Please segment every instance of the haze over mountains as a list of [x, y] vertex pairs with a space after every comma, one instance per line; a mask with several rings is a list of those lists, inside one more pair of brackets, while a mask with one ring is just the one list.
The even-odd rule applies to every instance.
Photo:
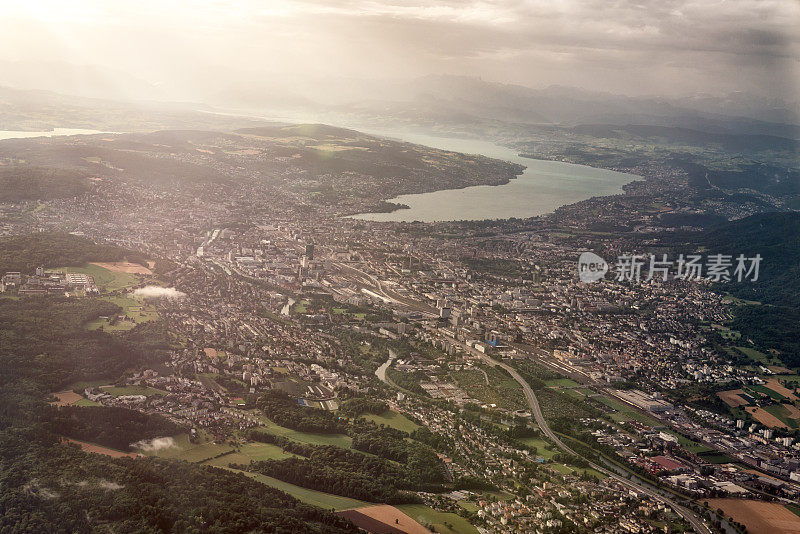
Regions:
[[[118, 70], [94, 66], [81, 66], [60, 62], [7, 62], [0, 62], [0, 86], [16, 89], [51, 91], [58, 94], [141, 103], [170, 102], [169, 108], [198, 109], [210, 106], [219, 109], [257, 111], [263, 114], [315, 115], [332, 113], [396, 117], [446, 123], [466, 123], [478, 121], [572, 126], [580, 124], [651, 125], [683, 127], [718, 133], [747, 133], [797, 137], [800, 130], [800, 101], [786, 102], [740, 92], [719, 96], [701, 94], [679, 97], [628, 96], [562, 86], [536, 88], [494, 82], [467, 76], [433, 75], [405, 80], [367, 80], [351, 78], [273, 77], [270, 82], [254, 84], [221, 75], [216, 81], [181, 87], [154, 83]], [[4, 90], [3, 100], [11, 98]]]

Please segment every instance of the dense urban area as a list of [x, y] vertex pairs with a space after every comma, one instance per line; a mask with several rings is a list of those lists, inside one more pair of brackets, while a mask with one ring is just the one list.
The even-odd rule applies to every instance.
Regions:
[[[394, 141], [328, 126], [269, 124], [222, 132], [189, 130], [4, 140], [0, 144], [0, 351], [3, 355], [2, 488], [18, 479], [18, 489], [0, 501], [2, 511], [16, 498], [41, 513], [0, 518], [0, 528], [34, 531], [60, 515], [61, 498], [87, 511], [63, 524], [75, 533], [108, 524], [110, 531], [242, 531], [295, 509], [276, 531], [343, 532], [548, 533], [770, 532], [766, 516], [796, 527], [800, 510], [800, 361], [797, 273], [799, 217], [791, 211], [793, 171], [765, 186], [741, 191], [734, 170], [719, 170], [726, 146], [681, 154], [657, 146], [645, 155], [625, 152], [620, 136], [564, 130], [520, 140], [515, 132], [501, 132], [502, 140], [530, 157], [593, 165], [637, 174], [621, 195], [592, 198], [531, 219], [429, 223], [364, 221], [352, 215], [403, 209], [389, 200], [401, 194], [507, 183], [523, 171], [515, 164]], [[142, 512], [137, 522], [124, 523], [125, 510], [145, 510], [130, 472], [161, 485], [173, 512]], [[578, 258], [588, 251], [607, 261], [605, 278], [583, 282]], [[166, 494], [194, 494], [197, 513], [179, 512], [180, 498]], [[200, 497], [212, 487], [242, 488], [232, 496]], [[74, 467], [80, 449], [89, 453], [94, 467]], [[28, 442], [40, 444], [36, 458], [20, 452]], [[698, 255], [692, 277], [683, 260]], [[602, 140], [587, 148], [587, 134]]]

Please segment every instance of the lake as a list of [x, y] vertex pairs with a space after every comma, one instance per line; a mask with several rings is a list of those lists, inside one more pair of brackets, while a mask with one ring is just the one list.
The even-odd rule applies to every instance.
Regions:
[[439, 221], [525, 218], [553, 212], [556, 208], [593, 197], [623, 193], [622, 186], [641, 177], [634, 175], [568, 163], [522, 158], [514, 150], [487, 141], [433, 136], [403, 131], [394, 131], [361, 129], [367, 133], [398, 139], [435, 148], [471, 154], [479, 154], [520, 164], [526, 166], [525, 171], [507, 184], [496, 186], [477, 186], [418, 194], [402, 195], [388, 200], [396, 203], [408, 205], [411, 209], [403, 209], [388, 213], [373, 213], [359, 214], [351, 217], [359, 220], [407, 222], [415, 221], [430, 222]]
[[96, 130], [64, 128], [55, 128], [51, 131], [47, 131], [33, 132], [32, 131], [0, 130], [0, 140], [7, 139], [15, 139], [41, 137], [66, 136], [73, 135], [84, 135], [104, 133]]

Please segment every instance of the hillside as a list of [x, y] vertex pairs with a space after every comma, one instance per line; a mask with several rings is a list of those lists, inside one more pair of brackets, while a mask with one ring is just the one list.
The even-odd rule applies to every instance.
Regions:
[[87, 176], [80, 172], [74, 170], [33, 166], [0, 166], [0, 202], [15, 202], [31, 200], [45, 200], [77, 196], [89, 190], [91, 183]]
[[780, 351], [779, 358], [788, 366], [800, 366], [800, 213], [764, 213], [733, 222], [707, 232], [699, 241], [710, 251], [733, 255], [744, 254], [747, 258], [759, 254], [763, 257], [758, 280], [754, 282], [727, 283], [718, 285], [720, 291], [748, 301], [756, 301], [761, 304], [745, 304], [736, 308], [735, 317], [730, 327], [762, 349]]

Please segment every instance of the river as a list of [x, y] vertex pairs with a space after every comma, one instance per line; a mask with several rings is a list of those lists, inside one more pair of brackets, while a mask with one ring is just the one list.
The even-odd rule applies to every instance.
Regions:
[[612, 195], [622, 193], [622, 186], [641, 177], [633, 175], [570, 163], [522, 158], [514, 150], [488, 141], [434, 136], [407, 131], [373, 130], [364, 127], [365, 132], [441, 149], [471, 154], [479, 154], [520, 164], [526, 167], [523, 173], [506, 184], [498, 186], [476, 186], [418, 194], [402, 195], [388, 200], [396, 203], [408, 205], [410, 209], [403, 209], [388, 213], [370, 213], [354, 215], [355, 219], [377, 221], [415, 221], [432, 222], [437, 221], [524, 218], [553, 212], [556, 208], [598, 196]]

